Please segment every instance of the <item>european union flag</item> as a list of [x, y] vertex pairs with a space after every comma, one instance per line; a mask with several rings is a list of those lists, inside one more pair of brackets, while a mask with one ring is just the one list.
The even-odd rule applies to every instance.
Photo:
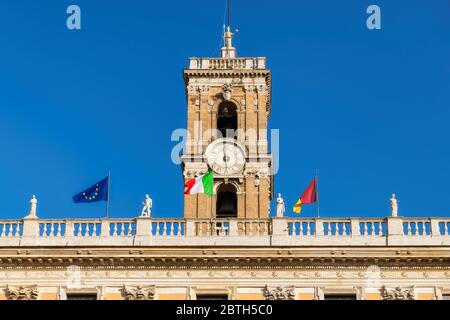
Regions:
[[103, 201], [108, 201], [109, 193], [109, 176], [104, 179], [88, 188], [82, 192], [72, 197], [75, 203], [89, 203]]

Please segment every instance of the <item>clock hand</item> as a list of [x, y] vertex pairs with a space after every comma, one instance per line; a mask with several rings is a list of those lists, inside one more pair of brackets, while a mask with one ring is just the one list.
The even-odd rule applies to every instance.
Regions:
[[223, 159], [225, 163], [225, 168], [228, 169], [228, 161], [226, 161], [227, 159], [226, 148], [226, 144], [224, 143], [223, 145], [224, 159]]

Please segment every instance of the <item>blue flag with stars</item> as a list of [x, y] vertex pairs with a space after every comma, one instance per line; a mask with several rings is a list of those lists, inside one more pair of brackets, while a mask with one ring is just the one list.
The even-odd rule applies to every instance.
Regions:
[[109, 176], [104, 179], [88, 188], [77, 195], [73, 196], [73, 201], [76, 203], [90, 203], [102, 201], [108, 201], [109, 193]]

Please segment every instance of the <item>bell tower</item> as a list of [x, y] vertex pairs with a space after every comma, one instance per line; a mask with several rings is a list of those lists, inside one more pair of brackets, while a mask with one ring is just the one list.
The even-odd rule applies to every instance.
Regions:
[[189, 67], [183, 71], [186, 88], [188, 115], [187, 123], [188, 135], [184, 152], [181, 156], [184, 182], [211, 171], [214, 175], [214, 196], [196, 195], [185, 196], [185, 205], [184, 212], [185, 218], [210, 219], [230, 218], [247, 219], [269, 219], [270, 201], [273, 196], [272, 156], [268, 149], [268, 136], [267, 125], [270, 114], [271, 96], [271, 72], [266, 67], [266, 59], [262, 57], [239, 58], [232, 42], [235, 34], [228, 25], [223, 36], [224, 44], [219, 58], [190, 58]]

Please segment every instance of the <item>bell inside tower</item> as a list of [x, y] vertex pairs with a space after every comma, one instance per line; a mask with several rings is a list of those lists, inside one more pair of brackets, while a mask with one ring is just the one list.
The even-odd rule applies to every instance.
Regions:
[[237, 218], [238, 215], [237, 210], [237, 191], [235, 187], [231, 184], [224, 184], [219, 187], [217, 194], [217, 205], [216, 218]]
[[237, 108], [235, 104], [231, 102], [222, 102], [219, 106], [218, 112], [217, 125], [218, 130], [221, 134], [223, 138], [227, 137], [228, 138], [234, 138], [235, 136], [238, 124], [237, 117]]

